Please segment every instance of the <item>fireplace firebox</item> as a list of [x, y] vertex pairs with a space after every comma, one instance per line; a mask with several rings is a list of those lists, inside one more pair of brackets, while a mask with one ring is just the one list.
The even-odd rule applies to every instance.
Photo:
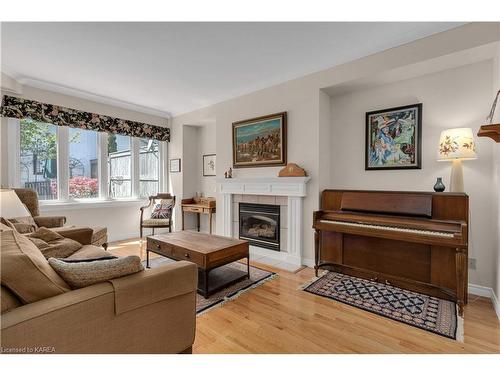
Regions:
[[278, 251], [280, 251], [280, 205], [274, 205], [247, 203], [239, 203], [239, 237], [248, 241], [252, 245]]

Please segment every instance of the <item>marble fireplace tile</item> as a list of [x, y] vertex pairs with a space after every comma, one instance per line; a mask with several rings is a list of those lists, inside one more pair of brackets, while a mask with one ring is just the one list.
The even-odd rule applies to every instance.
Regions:
[[280, 227], [281, 229], [286, 228], [288, 228], [288, 216], [287, 218], [288, 207], [286, 206], [280, 206]]
[[285, 251], [287, 250], [287, 229], [280, 229], [280, 250]]
[[233, 202], [233, 222], [239, 222], [239, 203], [237, 202]]
[[242, 202], [242, 198], [243, 198], [242, 194], [234, 194], [233, 197], [233, 202]]
[[264, 204], [275, 205], [276, 203], [276, 198], [275, 196], [271, 196], [259, 195], [258, 198], [258, 203], [260, 204]]
[[258, 203], [258, 196], [254, 195], [242, 195], [242, 202], [249, 203]]
[[276, 196], [276, 204], [282, 206], [287, 206], [288, 204], [288, 197], [284, 196]]

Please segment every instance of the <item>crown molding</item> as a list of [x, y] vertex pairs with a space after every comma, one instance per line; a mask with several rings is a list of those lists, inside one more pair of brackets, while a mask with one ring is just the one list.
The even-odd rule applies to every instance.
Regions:
[[110, 97], [96, 94], [82, 90], [42, 80], [27, 76], [16, 76], [4, 71], [4, 73], [12, 77], [22, 86], [28, 86], [61, 94], [88, 100], [103, 104], [117, 107], [164, 118], [171, 119], [172, 117], [170, 113], [153, 108], [139, 105], [125, 101]]

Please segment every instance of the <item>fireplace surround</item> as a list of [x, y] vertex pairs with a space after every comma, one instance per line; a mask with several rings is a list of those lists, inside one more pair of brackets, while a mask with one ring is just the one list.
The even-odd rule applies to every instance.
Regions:
[[233, 230], [233, 215], [237, 215], [238, 211], [233, 209], [233, 199], [235, 195], [248, 195], [281, 197], [287, 200], [287, 209], [285, 215], [287, 225], [286, 240], [283, 238], [281, 251], [271, 251], [264, 248], [261, 253], [258, 246], [250, 246], [250, 254], [263, 255], [270, 256], [280, 261], [299, 266], [303, 264], [302, 254], [303, 248], [302, 238], [303, 232], [303, 200], [307, 193], [306, 186], [311, 177], [237, 177], [228, 179], [222, 178], [217, 178], [219, 196], [217, 202], [217, 233], [222, 235], [231, 237], [236, 234]]
[[248, 240], [251, 246], [252, 245], [272, 250], [280, 251], [280, 205], [248, 203], [241, 202], [239, 205], [239, 238]]

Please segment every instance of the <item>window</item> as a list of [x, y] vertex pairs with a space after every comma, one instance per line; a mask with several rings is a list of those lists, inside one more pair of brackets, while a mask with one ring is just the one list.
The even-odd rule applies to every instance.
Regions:
[[159, 187], [159, 142], [155, 140], [140, 139], [139, 160], [139, 195], [142, 199], [158, 193]]
[[98, 197], [99, 193], [98, 176], [93, 173], [92, 168], [93, 163], [97, 165], [98, 155], [98, 133], [93, 131], [69, 128], [69, 196], [72, 198], [94, 198]]
[[116, 134], [108, 134], [76, 128], [62, 127], [29, 119], [21, 119], [19, 123], [19, 133], [9, 132], [16, 141], [19, 152], [18, 174], [10, 177], [15, 179], [16, 185], [37, 190], [40, 200], [58, 200], [65, 201], [79, 199], [96, 199], [146, 198], [159, 192], [163, 182], [161, 157], [167, 148], [160, 141], [138, 138]]
[[48, 200], [57, 199], [57, 129], [55, 125], [39, 122], [29, 119], [24, 119], [20, 121], [20, 178], [21, 186], [36, 190], [41, 200]]
[[131, 173], [132, 165], [131, 138], [127, 136], [109, 134], [108, 139], [108, 145], [107, 149], [108, 153], [109, 177], [109, 195], [113, 198], [119, 198], [130, 197], [132, 193]]

